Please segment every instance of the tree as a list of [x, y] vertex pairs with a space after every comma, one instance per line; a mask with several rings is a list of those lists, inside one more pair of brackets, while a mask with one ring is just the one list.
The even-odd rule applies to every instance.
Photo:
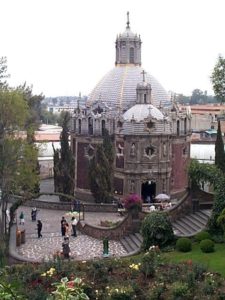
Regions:
[[7, 82], [4, 79], [9, 77], [9, 74], [7, 72], [7, 58], [5, 57], [0, 57], [0, 88], [6, 87], [7, 86]]
[[19, 138], [19, 130], [24, 129], [26, 118], [29, 112], [28, 107], [23, 98], [23, 95], [13, 90], [10, 91], [5, 89], [0, 91], [0, 170], [0, 188], [2, 192], [2, 197], [1, 201], [2, 207], [2, 225], [1, 227], [2, 233], [5, 229], [5, 215], [10, 195], [15, 194], [21, 194], [25, 195], [32, 192], [38, 184], [37, 163], [37, 150], [34, 145], [23, 138]]
[[225, 173], [225, 160], [224, 145], [221, 130], [220, 121], [218, 121], [217, 138], [216, 137], [215, 148], [215, 165]]
[[106, 203], [111, 202], [112, 198], [112, 186], [113, 168], [114, 154], [112, 140], [108, 133], [108, 131], [104, 129], [103, 136], [103, 141], [102, 145], [98, 145], [94, 157], [90, 160], [89, 171], [89, 177], [90, 189], [96, 202], [101, 202]]
[[106, 157], [104, 153], [103, 146], [98, 144], [95, 155], [90, 161], [89, 172], [90, 184], [90, 188], [96, 202], [97, 203], [107, 203], [111, 201], [110, 193], [111, 191], [111, 187], [110, 180], [108, 176], [110, 172], [109, 164]]
[[205, 96], [203, 92], [203, 91], [200, 90], [200, 89], [197, 89], [193, 90], [190, 100], [190, 104], [193, 104], [204, 103], [204, 100]]
[[[64, 116], [60, 138], [61, 150], [55, 150], [53, 146], [54, 154], [54, 175], [55, 191], [65, 194], [70, 195], [74, 195], [74, 172], [75, 164], [73, 154], [70, 147], [69, 142], [69, 129], [70, 115], [67, 111]], [[67, 201], [67, 198], [61, 196], [59, 200]]]
[[211, 77], [212, 84], [214, 92], [216, 97], [221, 103], [225, 102], [225, 59], [220, 55], [219, 54], [218, 60], [213, 70]]
[[16, 88], [10, 88], [2, 79], [7, 77], [6, 73], [7, 69], [6, 62], [7, 62], [6, 58], [1, 58], [0, 61], [0, 180], [1, 200], [0, 204], [1, 208], [0, 230], [3, 235], [5, 228], [5, 216], [9, 198], [13, 194], [21, 194], [25, 197], [36, 189], [39, 180], [37, 172], [37, 159], [38, 151], [32, 142], [28, 138], [26, 141], [25, 134], [21, 139], [20, 135], [22, 131], [26, 129], [26, 123], [30, 114], [30, 109], [22, 91]]

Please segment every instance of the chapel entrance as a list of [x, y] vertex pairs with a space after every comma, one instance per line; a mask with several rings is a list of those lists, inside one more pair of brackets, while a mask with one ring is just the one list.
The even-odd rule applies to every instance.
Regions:
[[148, 195], [149, 197], [150, 195], [151, 201], [155, 198], [156, 194], [156, 183], [154, 181], [148, 180], [150, 181], [147, 181], [143, 183], [142, 184], [141, 193], [143, 201], [144, 202], [148, 202], [147, 199]]

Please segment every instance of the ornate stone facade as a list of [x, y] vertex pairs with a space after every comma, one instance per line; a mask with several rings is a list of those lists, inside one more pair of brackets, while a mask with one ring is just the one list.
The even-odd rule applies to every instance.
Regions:
[[141, 42], [140, 37], [130, 31], [129, 17], [125, 32], [116, 38], [116, 67], [106, 74], [91, 93], [85, 106], [78, 106], [73, 116], [71, 135], [71, 141], [75, 159], [75, 190], [76, 196], [83, 200], [92, 198], [89, 190], [88, 177], [88, 162], [95, 153], [96, 145], [102, 142], [102, 133], [106, 127], [110, 135], [114, 135], [115, 156], [114, 165], [114, 197], [122, 197], [130, 193], [139, 193], [145, 201], [148, 196], [153, 197], [160, 193], [165, 193], [174, 197], [188, 187], [187, 168], [190, 157], [191, 116], [189, 111], [180, 111], [175, 102], [170, 99], [165, 91], [155, 78], [145, 72], [141, 66]]

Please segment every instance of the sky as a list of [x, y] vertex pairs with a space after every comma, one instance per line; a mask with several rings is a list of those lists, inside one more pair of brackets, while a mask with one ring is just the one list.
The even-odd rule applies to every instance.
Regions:
[[88, 95], [102, 77], [115, 66], [115, 42], [117, 34], [121, 33], [125, 30], [128, 10], [130, 14], [130, 27], [133, 32], [141, 35], [142, 42], [142, 67], [159, 81], [167, 91], [189, 95], [196, 88], [213, 93], [210, 76], [215, 65], [219, 54], [225, 56], [225, 41], [224, 37], [225, 23], [225, 0], [219, 0], [78, 0], [0, 0], [0, 56], [6, 56], [8, 61], [8, 71], [11, 75], [9, 82], [11, 86], [16, 86], [25, 82], [32, 86], [35, 94], [42, 94], [47, 97], [66, 96]]

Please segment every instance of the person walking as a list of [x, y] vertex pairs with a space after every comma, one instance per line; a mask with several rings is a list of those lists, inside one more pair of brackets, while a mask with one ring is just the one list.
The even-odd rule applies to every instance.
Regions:
[[41, 220], [38, 220], [37, 223], [37, 228], [38, 238], [41, 238], [42, 236], [41, 232], [42, 230], [42, 224]]
[[23, 225], [25, 224], [24, 214], [22, 210], [19, 217], [20, 221], [20, 223], [18, 224]]
[[37, 209], [35, 206], [33, 209], [32, 207], [31, 213], [31, 217], [32, 221], [36, 221], [37, 213]]
[[76, 230], [76, 226], [78, 222], [76, 218], [73, 216], [71, 220], [72, 232], [72, 236], [76, 237], [77, 235]]
[[64, 240], [62, 244], [62, 249], [63, 257], [69, 259], [70, 257], [70, 250], [69, 243], [69, 239], [68, 237], [64, 237]]
[[65, 236], [66, 229], [65, 225], [66, 221], [65, 217], [63, 216], [61, 220], [61, 232], [62, 236]]

